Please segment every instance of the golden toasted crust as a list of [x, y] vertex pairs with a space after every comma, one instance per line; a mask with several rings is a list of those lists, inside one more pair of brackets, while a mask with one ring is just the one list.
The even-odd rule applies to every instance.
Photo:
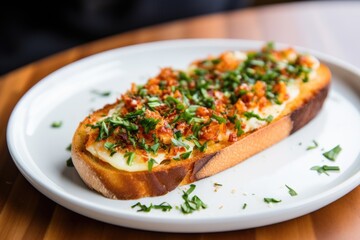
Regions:
[[[156, 196], [163, 195], [181, 185], [190, 183], [213, 175], [231, 167], [237, 164], [287, 137], [287, 136], [301, 128], [317, 115], [321, 108], [329, 90], [331, 75], [330, 71], [325, 65], [321, 64], [317, 71], [317, 78], [307, 83], [301, 84], [299, 95], [292, 101], [287, 104], [285, 109], [279, 117], [269, 124], [250, 133], [245, 134], [235, 143], [228, 143], [216, 146], [216, 148], [208, 149], [207, 153], [199, 156], [181, 161], [173, 162], [167, 165], [160, 165], [153, 169], [152, 172], [147, 171], [129, 172], [117, 169], [105, 162], [93, 156], [86, 150], [85, 145], [87, 141], [89, 128], [85, 126], [90, 122], [88, 118], [80, 123], [73, 137], [72, 144], [72, 159], [76, 169], [83, 181], [91, 188], [101, 193], [108, 198], [119, 199], [136, 199], [149, 196]], [[108, 105], [101, 109], [92, 114], [99, 116], [107, 113], [115, 105]]]

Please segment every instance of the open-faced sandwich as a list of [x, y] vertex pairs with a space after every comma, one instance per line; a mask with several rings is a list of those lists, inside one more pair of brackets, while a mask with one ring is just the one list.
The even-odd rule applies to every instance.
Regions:
[[331, 75], [329, 69], [313, 56], [299, 53], [292, 48], [276, 50], [271, 42], [258, 51], [227, 51], [218, 56], [195, 61], [185, 70], [162, 68], [159, 74], [149, 79], [145, 85], [132, 84], [127, 91], [114, 103], [92, 113], [81, 122], [74, 135], [72, 143], [72, 159], [78, 173], [87, 185], [107, 197], [117, 199], [135, 199], [150, 196], [163, 195], [181, 185], [187, 184], [213, 175], [231, 167], [285, 138], [314, 118], [321, 108], [328, 92]]

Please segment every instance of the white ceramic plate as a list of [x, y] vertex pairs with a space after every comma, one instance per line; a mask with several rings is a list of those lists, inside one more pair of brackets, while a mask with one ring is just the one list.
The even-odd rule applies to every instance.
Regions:
[[[234, 230], [255, 227], [274, 223], [294, 218], [318, 209], [341, 197], [360, 184], [360, 177], [359, 137], [360, 129], [360, 72], [354, 67], [334, 58], [312, 51], [299, 48], [300, 51], [309, 52], [317, 56], [331, 68], [333, 75], [333, 84], [328, 98], [320, 114], [305, 127], [288, 138], [239, 165], [210, 178], [197, 182], [195, 192], [209, 207], [185, 216], [175, 208], [168, 212], [153, 210], [148, 213], [138, 212], [130, 207], [139, 201], [110, 200], [88, 189], [78, 176], [74, 168], [65, 167], [70, 154], [65, 149], [71, 141], [72, 135], [80, 121], [89, 114], [92, 109], [100, 108], [106, 103], [111, 103], [134, 82], [143, 83], [158, 72], [160, 67], [171, 66], [184, 69], [191, 61], [227, 50], [237, 50], [256, 49], [262, 46], [261, 42], [234, 40], [178, 40], [137, 45], [104, 52], [73, 63], [51, 74], [34, 86], [18, 103], [11, 116], [7, 131], [8, 145], [15, 163], [25, 177], [41, 192], [56, 202], [76, 212], [101, 221], [128, 227], [149, 230], [175, 232], [208, 232]], [[183, 186], [164, 196], [141, 199], [142, 204], [159, 204], [165, 201], [174, 206], [182, 204], [181, 192], [189, 186]], [[339, 165], [341, 172], [331, 172], [329, 176], [310, 170], [313, 165]], [[343, 148], [336, 162], [331, 162], [322, 156], [323, 150], [328, 150], [339, 144]], [[262, 201], [264, 197], [282, 199], [280, 203], [270, 205]], [[91, 91], [113, 91], [109, 97], [101, 97]], [[319, 148], [310, 151], [306, 150], [307, 146], [313, 145], [312, 140], [319, 142]], [[290, 196], [285, 184], [296, 190], [298, 195], [294, 197]], [[49, 127], [53, 121], [62, 121], [63, 125], [56, 129]], [[215, 191], [214, 183], [219, 183], [223, 185]], [[248, 206], [243, 209], [245, 202]]]

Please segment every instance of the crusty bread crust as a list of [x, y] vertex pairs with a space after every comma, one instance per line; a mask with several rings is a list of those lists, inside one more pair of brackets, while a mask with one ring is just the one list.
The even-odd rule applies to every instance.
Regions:
[[[160, 165], [153, 169], [152, 172], [147, 171], [129, 172], [117, 169], [105, 162], [95, 157], [88, 152], [85, 147], [88, 137], [89, 128], [85, 125], [90, 123], [88, 118], [80, 123], [73, 137], [72, 144], [72, 159], [75, 167], [80, 176], [89, 188], [93, 189], [101, 193], [108, 198], [119, 199], [136, 199], [144, 197], [163, 195], [181, 185], [187, 184], [213, 175], [231, 167], [278, 142], [285, 138], [302, 127], [315, 117], [320, 110], [327, 95], [329, 89], [331, 76], [330, 70], [325, 65], [321, 64], [317, 71], [317, 77], [309, 82], [301, 85], [300, 92], [298, 96], [292, 101], [287, 104], [285, 109], [279, 117], [269, 124], [252, 132], [242, 135], [238, 141], [234, 143], [229, 143], [219, 144], [212, 148], [207, 150], [207, 153], [194, 158], [178, 161], [174, 161], [167, 165]], [[107, 113], [114, 105], [108, 105], [92, 114], [99, 116]]]

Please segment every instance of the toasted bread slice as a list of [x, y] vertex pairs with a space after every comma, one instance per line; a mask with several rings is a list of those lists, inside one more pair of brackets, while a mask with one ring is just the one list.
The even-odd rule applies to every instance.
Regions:
[[[217, 106], [213, 105], [207, 109], [202, 107], [204, 112], [208, 114], [205, 118], [208, 126], [213, 124], [226, 130], [226, 141], [213, 134], [209, 147], [204, 151], [195, 148], [184, 155], [171, 155], [172, 150], [181, 151], [186, 151], [184, 147], [178, 147], [176, 140], [157, 138], [160, 130], [173, 136], [179, 129], [169, 129], [170, 123], [178, 124], [178, 118], [167, 120], [157, 111], [155, 107], [165, 107], [171, 108], [169, 112], [177, 112], [179, 118], [186, 112], [182, 103], [174, 97], [180, 93], [173, 90], [174, 79], [181, 78], [179, 71], [175, 74], [172, 70], [166, 69], [156, 78], [149, 79], [155, 84], [147, 89], [162, 93], [157, 86], [164, 75], [168, 76], [168, 88], [164, 96], [158, 95], [157, 99], [163, 103], [149, 103], [149, 96], [144, 101], [133, 88], [123, 100], [107, 106], [93, 113], [80, 123], [73, 137], [72, 144], [72, 160], [77, 171], [88, 187], [97, 191], [109, 198], [118, 199], [136, 199], [144, 197], [163, 195], [181, 185], [187, 184], [213, 175], [231, 167], [259, 152], [282, 140], [305, 125], [317, 115], [321, 108], [329, 90], [331, 75], [329, 68], [323, 64], [317, 62], [309, 82], [307, 76], [299, 81], [297, 95], [291, 100], [288, 94], [283, 94], [284, 99], [290, 99], [284, 102], [282, 110], [276, 117], [269, 121], [257, 115], [256, 118], [268, 122], [243, 132], [240, 128], [246, 128], [241, 124], [241, 118], [236, 125], [232, 119], [238, 119], [241, 113], [241, 109], [244, 105], [240, 91], [244, 86], [239, 83], [236, 89], [237, 93], [227, 93], [228, 95], [235, 94], [239, 97], [232, 106], [228, 97], [224, 100], [230, 108], [226, 109]], [[144, 115], [140, 118], [131, 116], [131, 121], [137, 122], [138, 126], [132, 125], [134, 131], [126, 130], [118, 127], [112, 131], [120, 130], [113, 140], [122, 137], [123, 145], [116, 150], [122, 154], [134, 151], [145, 154], [145, 158], [155, 156], [160, 146], [163, 154], [166, 150], [166, 159], [150, 170], [143, 169], [131, 171], [117, 167], [100, 157], [93, 154], [88, 148], [89, 144], [100, 143], [107, 149], [111, 148], [110, 157], [115, 153], [114, 146], [119, 146], [106, 140], [101, 134], [109, 134], [110, 130], [100, 133], [101, 126], [97, 125], [95, 130], [94, 119], [98, 120], [110, 115], [116, 108], [125, 117], [133, 111], [139, 111], [144, 114], [144, 110], [140, 110], [140, 104], [147, 105], [150, 109], [149, 113], [158, 115], [159, 120], [145, 121], [149, 117]], [[270, 57], [292, 59], [290, 72], [286, 76], [290, 78], [300, 76], [294, 70], [297, 64], [299, 70], [308, 63], [314, 62], [314, 58], [296, 57], [294, 49], [289, 49], [279, 52], [269, 47], [264, 49], [258, 55], [249, 53], [255, 60], [248, 63], [252, 71], [266, 72], [266, 65], [274, 66], [274, 58], [269, 58], [269, 53], [274, 53]], [[238, 67], [241, 62], [242, 55], [225, 53], [220, 60], [216, 59], [210, 59], [211, 73], [221, 78]], [[187, 139], [196, 139], [207, 145], [207, 136], [199, 136], [186, 119], [182, 119], [184, 125], [188, 124]], [[256, 88], [260, 87], [260, 92], [265, 89], [267, 79], [263, 78], [258, 86], [253, 85], [253, 89], [244, 87], [251, 96], [257, 95]], [[141, 149], [140, 136], [144, 141], [144, 137], [151, 141], [154, 137], [153, 153], [149, 153], [149, 148]], [[211, 93], [214, 98], [218, 95], [220, 99], [224, 99], [225, 94], [216, 92], [213, 87], [208, 91], [200, 88], [204, 97]], [[270, 101], [263, 91], [256, 100], [258, 104], [279, 104]], [[277, 95], [276, 88], [285, 83], [280, 81], [278, 74], [275, 80], [276, 84], [269, 89]], [[207, 72], [207, 61], [196, 61], [197, 66], [204, 67], [203, 72]], [[127, 102], [132, 110], [118, 108], [120, 102], [123, 106]], [[128, 142], [132, 134], [136, 134], [138, 142]], [[195, 76], [194, 81], [204, 79], [204, 74], [200, 77]], [[166, 101], [169, 94], [173, 96], [170, 103]], [[289, 71], [278, 67], [279, 72]], [[205, 121], [200, 114], [197, 120]], [[214, 77], [209, 76], [209, 82], [213, 81]], [[163, 124], [155, 129], [159, 121]], [[181, 104], [174, 106], [170, 107], [172, 103]], [[141, 126], [142, 120], [146, 126]], [[133, 123], [127, 122], [127, 127]], [[257, 60], [254, 56], [261, 56]], [[269, 62], [262, 62], [263, 58]], [[151, 128], [146, 124], [153, 124]], [[97, 132], [97, 139], [93, 132]], [[240, 106], [236, 106], [240, 100]]]
[[[80, 123], [73, 137], [72, 146], [72, 159], [76, 169], [79, 174], [88, 187], [97, 191], [109, 198], [116, 199], [136, 199], [144, 197], [163, 195], [181, 185], [187, 184], [213, 175], [231, 167], [282, 140], [302, 127], [315, 117], [320, 110], [327, 95], [329, 90], [331, 75], [330, 71], [327, 66], [320, 64], [316, 71], [316, 77], [305, 84], [301, 84], [300, 91], [296, 98], [286, 104], [285, 108], [278, 117], [266, 125], [242, 135], [234, 142], [222, 142], [213, 146], [204, 153], [199, 154], [194, 157], [179, 161], [172, 161], [166, 165], [159, 165], [151, 171], [137, 171], [131, 172], [117, 169], [106, 162], [92, 155], [86, 148], [86, 144], [89, 138], [89, 126], [90, 122], [89, 117]], [[97, 117], [107, 115], [110, 110], [114, 108], [116, 104], [108, 105], [92, 114], [92, 116]]]

